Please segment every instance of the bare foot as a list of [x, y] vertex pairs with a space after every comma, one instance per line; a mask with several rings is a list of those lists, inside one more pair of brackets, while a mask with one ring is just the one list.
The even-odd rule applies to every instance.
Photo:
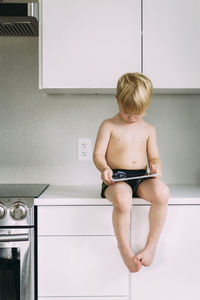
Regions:
[[141, 264], [140, 260], [136, 257], [131, 249], [125, 249], [119, 248], [120, 252], [125, 264], [131, 273], [132, 272], [138, 272], [140, 269], [142, 265]]
[[147, 246], [135, 257], [137, 257], [143, 266], [150, 266], [153, 260], [155, 253], [156, 247], [151, 246]]

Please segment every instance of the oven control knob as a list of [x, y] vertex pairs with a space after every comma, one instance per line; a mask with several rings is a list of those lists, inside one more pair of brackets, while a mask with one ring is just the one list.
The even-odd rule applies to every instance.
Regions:
[[6, 209], [4, 205], [0, 203], [0, 220], [4, 218], [6, 214]]
[[16, 203], [14, 204], [13, 204], [10, 210], [10, 216], [15, 220], [22, 220], [26, 217], [27, 213], [27, 210], [25, 206], [21, 203]]

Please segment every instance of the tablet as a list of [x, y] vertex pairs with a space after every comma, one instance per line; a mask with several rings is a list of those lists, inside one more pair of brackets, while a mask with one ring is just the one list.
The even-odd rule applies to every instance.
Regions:
[[158, 176], [158, 174], [156, 173], [154, 174], [148, 174], [140, 176], [129, 177], [119, 178], [113, 178], [112, 176], [112, 181], [115, 182], [124, 181], [136, 179], [150, 178]]

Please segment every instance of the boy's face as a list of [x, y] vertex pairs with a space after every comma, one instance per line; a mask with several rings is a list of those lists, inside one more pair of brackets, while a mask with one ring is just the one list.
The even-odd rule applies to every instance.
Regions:
[[123, 109], [123, 108], [120, 104], [119, 102], [119, 115], [122, 120], [129, 124], [133, 124], [140, 120], [141, 120], [144, 115], [145, 111], [141, 112], [143, 113], [138, 114], [130, 112], [127, 111]]

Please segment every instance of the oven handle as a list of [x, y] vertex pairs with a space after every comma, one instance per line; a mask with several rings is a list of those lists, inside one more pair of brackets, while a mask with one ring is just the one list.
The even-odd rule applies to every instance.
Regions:
[[9, 234], [7, 235], [5, 234], [1, 235], [0, 233], [0, 242], [15, 242], [28, 241], [29, 239], [29, 234], [25, 233], [23, 234]]

